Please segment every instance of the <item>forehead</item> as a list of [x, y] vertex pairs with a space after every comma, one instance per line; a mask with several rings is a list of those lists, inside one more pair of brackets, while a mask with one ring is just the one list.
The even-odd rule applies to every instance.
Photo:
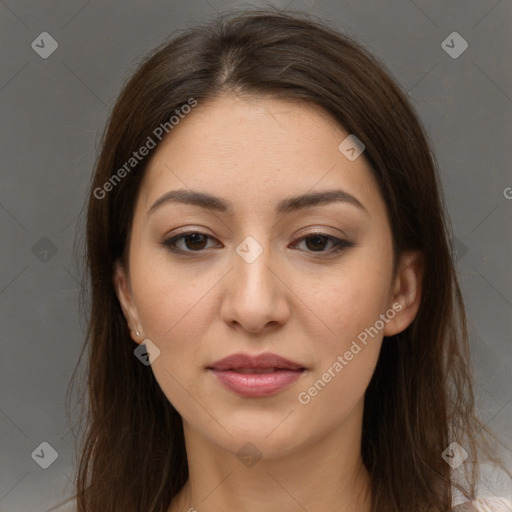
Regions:
[[237, 209], [268, 210], [285, 197], [334, 188], [342, 188], [373, 209], [384, 208], [373, 174], [365, 159], [361, 157], [351, 161], [342, 154], [337, 146], [350, 134], [322, 109], [310, 103], [264, 97], [225, 95], [203, 104], [199, 102], [195, 109], [176, 125], [155, 151], [147, 168], [141, 187], [141, 206], [147, 211], [160, 196], [169, 190], [186, 189], [201, 191], [229, 199]]

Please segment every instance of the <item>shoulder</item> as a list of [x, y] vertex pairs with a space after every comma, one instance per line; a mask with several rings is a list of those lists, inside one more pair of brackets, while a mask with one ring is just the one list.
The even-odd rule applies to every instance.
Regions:
[[471, 501], [467, 501], [454, 507], [452, 512], [512, 512], [512, 502], [506, 498], [490, 497], [481, 498], [477, 498]]

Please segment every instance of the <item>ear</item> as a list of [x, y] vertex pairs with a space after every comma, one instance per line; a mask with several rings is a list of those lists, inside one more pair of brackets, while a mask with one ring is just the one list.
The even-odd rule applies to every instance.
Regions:
[[118, 259], [114, 266], [114, 272], [113, 279], [115, 290], [128, 326], [130, 330], [132, 339], [137, 343], [140, 344], [145, 338], [138, 316], [137, 310], [133, 298], [129, 278], [122, 263]]
[[414, 319], [420, 306], [424, 266], [423, 258], [420, 251], [408, 251], [403, 254], [400, 260], [394, 284], [391, 302], [388, 306], [398, 312], [386, 325], [383, 332], [384, 336], [391, 336], [400, 333], [410, 325]]

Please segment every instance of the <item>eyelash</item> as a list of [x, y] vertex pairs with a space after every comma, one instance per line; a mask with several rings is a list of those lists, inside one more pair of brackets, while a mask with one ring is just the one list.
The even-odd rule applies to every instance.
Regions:
[[[300, 243], [305, 240], [312, 237], [323, 237], [334, 243], [334, 250], [326, 251], [307, 251], [314, 254], [316, 253], [325, 254], [335, 254], [347, 248], [353, 247], [354, 244], [345, 240], [340, 239], [333, 236], [318, 232], [314, 232], [306, 235], [299, 239], [296, 244]], [[204, 252], [205, 248], [197, 251], [180, 249], [176, 247], [178, 241], [184, 239], [188, 236], [195, 234], [203, 236], [209, 239], [214, 239], [214, 237], [199, 231], [189, 231], [174, 236], [163, 241], [162, 245], [173, 253], [184, 254]]]

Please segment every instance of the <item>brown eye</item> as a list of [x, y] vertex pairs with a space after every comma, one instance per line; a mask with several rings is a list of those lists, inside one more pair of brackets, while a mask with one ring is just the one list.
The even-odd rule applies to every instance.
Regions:
[[[209, 239], [213, 239], [213, 237], [201, 232], [194, 231], [192, 232], [183, 233], [170, 238], [163, 241], [162, 244], [170, 250], [174, 252], [199, 252], [206, 248], [206, 241]], [[185, 247], [177, 245], [183, 241]]]
[[[331, 253], [335, 253], [348, 247], [354, 246], [353, 244], [345, 240], [339, 239], [335, 237], [321, 233], [312, 233], [300, 239], [296, 246], [304, 241], [308, 252]], [[327, 243], [331, 243], [331, 250], [325, 250]]]
[[325, 249], [325, 245], [331, 241], [325, 236], [318, 235], [309, 236], [305, 239], [307, 248], [314, 251], [320, 250], [321, 251]]

